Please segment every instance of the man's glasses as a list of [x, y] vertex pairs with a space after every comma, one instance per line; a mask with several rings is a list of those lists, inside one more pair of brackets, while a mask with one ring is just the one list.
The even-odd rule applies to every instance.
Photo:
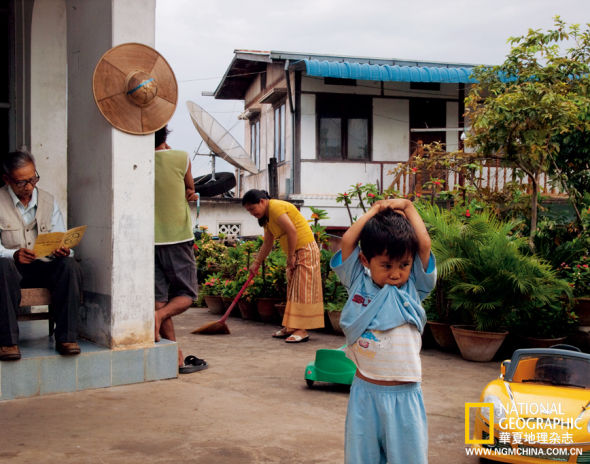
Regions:
[[35, 176], [26, 180], [21, 180], [17, 181], [11, 178], [12, 181], [16, 187], [21, 188], [25, 188], [27, 184], [31, 184], [32, 188], [33, 186], [34, 188], [39, 181], [40, 177], [37, 171], [35, 171]]

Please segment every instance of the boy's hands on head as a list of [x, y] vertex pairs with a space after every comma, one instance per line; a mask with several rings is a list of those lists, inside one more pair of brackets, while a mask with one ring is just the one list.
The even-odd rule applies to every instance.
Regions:
[[376, 214], [383, 210], [390, 208], [404, 216], [410, 223], [414, 229], [418, 240], [418, 252], [425, 271], [429, 262], [431, 246], [431, 241], [425, 225], [411, 201], [407, 199], [396, 198], [394, 199], [378, 200], [372, 205], [371, 209], [352, 225], [343, 236], [342, 241], [342, 260], [344, 261], [350, 255], [357, 245], [362, 230], [367, 221]]

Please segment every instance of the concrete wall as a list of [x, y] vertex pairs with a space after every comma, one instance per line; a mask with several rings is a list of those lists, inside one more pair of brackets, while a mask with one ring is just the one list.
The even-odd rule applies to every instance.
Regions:
[[92, 340], [112, 348], [153, 343], [153, 317], [154, 307], [153, 284], [153, 215], [154, 199], [153, 176], [153, 135], [137, 136], [124, 133], [113, 128], [100, 113], [94, 102], [92, 91], [92, 78], [95, 67], [101, 56], [113, 46], [128, 42], [139, 42], [153, 46], [155, 41], [155, 0], [127, 0], [123, 2], [108, 0], [67, 0], [68, 46], [68, 166], [69, 170], [68, 191], [70, 223], [75, 225], [88, 224], [88, 229], [79, 249], [84, 275], [85, 304], [82, 313], [82, 334]]
[[31, 102], [26, 116], [30, 116], [31, 138], [30, 148], [36, 159], [37, 168], [41, 176], [40, 187], [52, 193], [56, 198], [67, 222], [67, 102], [66, 5], [65, 0], [36, 0], [34, 4], [31, 28]]
[[222, 225], [237, 224], [240, 226], [240, 236], [257, 236], [263, 234], [263, 230], [258, 224], [256, 219], [252, 216], [241, 206], [241, 202], [237, 200], [218, 198], [214, 199], [208, 199], [201, 202], [199, 214], [197, 218], [197, 212], [196, 203], [189, 203], [191, 210], [193, 225], [206, 226], [209, 234], [216, 235], [220, 233]]

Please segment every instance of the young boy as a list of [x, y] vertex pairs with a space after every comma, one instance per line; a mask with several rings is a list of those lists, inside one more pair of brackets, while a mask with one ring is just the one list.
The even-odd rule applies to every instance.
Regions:
[[342, 238], [342, 249], [333, 257], [331, 265], [349, 292], [349, 298], [343, 310], [341, 322], [347, 341], [347, 355], [355, 362], [357, 369], [351, 389], [346, 421], [345, 450], [345, 462], [351, 464], [372, 464], [376, 463], [403, 464], [422, 464], [428, 461], [428, 446], [427, 423], [421, 388], [421, 363], [420, 359], [421, 335], [427, 317], [420, 303], [436, 285], [436, 268], [429, 235], [421, 218], [409, 200], [395, 199], [377, 201], [368, 212], [349, 228]]

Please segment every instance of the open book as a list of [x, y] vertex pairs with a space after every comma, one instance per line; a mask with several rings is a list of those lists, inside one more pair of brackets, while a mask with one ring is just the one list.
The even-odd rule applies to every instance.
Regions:
[[62, 247], [73, 248], [79, 244], [84, 234], [87, 227], [86, 225], [82, 226], [76, 227], [64, 232], [54, 232], [39, 234], [36, 240], [33, 250], [38, 258], [41, 258], [51, 254], [55, 250]]

